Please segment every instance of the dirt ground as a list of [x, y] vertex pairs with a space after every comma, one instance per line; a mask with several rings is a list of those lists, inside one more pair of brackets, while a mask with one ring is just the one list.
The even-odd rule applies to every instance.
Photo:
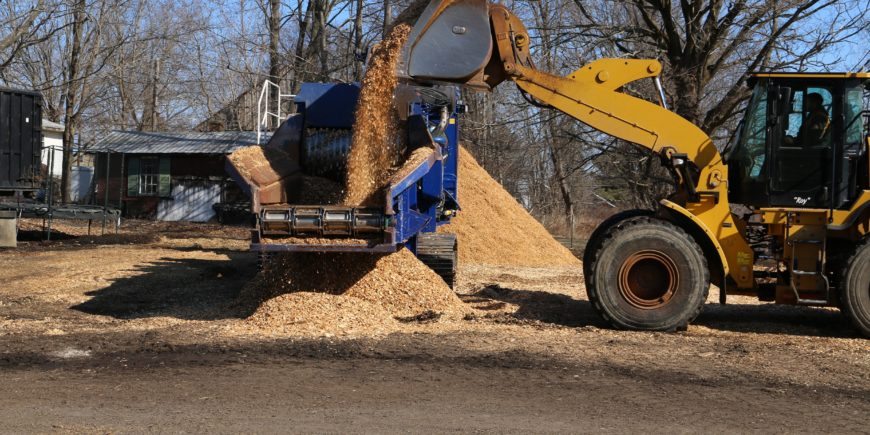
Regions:
[[602, 325], [587, 302], [579, 270], [469, 266], [460, 268], [458, 291], [473, 312], [461, 320], [406, 319], [397, 333], [381, 334], [353, 331], [317, 335], [252, 329], [244, 319], [250, 313], [236, 303], [237, 294], [255, 275], [257, 258], [247, 251], [247, 231], [239, 228], [129, 221], [118, 235], [84, 237], [82, 227], [62, 227], [54, 242], [37, 242], [36, 223], [27, 223], [21, 248], [0, 251], [0, 416], [3, 432], [389, 432], [709, 432], [869, 432], [866, 417], [870, 407], [870, 341], [858, 337], [836, 310], [775, 306], [735, 297], [725, 306], [717, 305], [715, 290], [701, 317], [687, 331], [673, 334], [614, 331]]

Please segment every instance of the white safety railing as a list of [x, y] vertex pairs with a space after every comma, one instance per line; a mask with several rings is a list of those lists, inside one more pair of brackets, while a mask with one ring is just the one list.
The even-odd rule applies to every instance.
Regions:
[[[282, 93], [279, 85], [269, 80], [265, 80], [262, 86], [257, 105], [257, 144], [262, 146], [262, 137], [264, 131], [268, 131], [274, 129], [270, 121], [275, 120], [274, 128], [277, 128], [283, 121], [282, 105], [285, 100], [295, 98], [295, 94], [286, 94]], [[272, 89], [276, 90], [277, 101], [272, 102]], [[271, 111], [273, 103], [275, 106], [275, 112]]]

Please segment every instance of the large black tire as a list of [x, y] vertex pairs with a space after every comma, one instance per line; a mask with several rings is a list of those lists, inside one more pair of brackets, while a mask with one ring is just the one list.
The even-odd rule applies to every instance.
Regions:
[[701, 248], [692, 237], [672, 223], [648, 216], [637, 216], [612, 226], [602, 239], [595, 253], [588, 256], [587, 292], [594, 308], [603, 319], [618, 329], [661, 331], [684, 330], [699, 314], [707, 298], [710, 285], [709, 269]]
[[593, 231], [588, 240], [584, 251], [583, 262], [583, 267], [584, 279], [587, 286], [592, 282], [593, 274], [591, 266], [594, 262], [595, 256], [601, 247], [601, 245], [616, 225], [625, 225], [629, 220], [651, 216], [655, 213], [650, 210], [636, 209], [619, 212], [604, 221]]
[[839, 291], [840, 305], [843, 312], [851, 321], [856, 328], [865, 336], [870, 338], [870, 239], [858, 246], [854, 253], [847, 262], [840, 284]]

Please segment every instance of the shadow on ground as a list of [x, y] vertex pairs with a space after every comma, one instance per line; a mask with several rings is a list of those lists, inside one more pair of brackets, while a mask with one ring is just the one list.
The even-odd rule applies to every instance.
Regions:
[[86, 293], [92, 299], [70, 308], [89, 314], [104, 315], [120, 319], [131, 319], [164, 316], [190, 320], [212, 320], [243, 317], [244, 313], [237, 303], [239, 292], [255, 276], [257, 269], [255, 254], [243, 252], [220, 251], [229, 258], [221, 260], [212, 260], [164, 257], [159, 260], [139, 265], [132, 271], [135, 275], [116, 279], [107, 287]]
[[[47, 236], [47, 232], [40, 230], [22, 230], [24, 229], [18, 231], [18, 241], [20, 242], [45, 241]], [[59, 240], [68, 240], [77, 238], [77, 236], [54, 230], [51, 233], [51, 239], [56, 241]]]
[[[460, 295], [463, 301], [484, 312], [491, 311], [492, 315], [483, 315], [497, 319], [514, 319], [518, 321], [529, 321], [547, 323], [563, 326], [574, 327], [590, 326], [603, 327], [607, 326], [596, 314], [588, 301], [575, 299], [567, 295], [543, 291], [511, 289], [494, 284], [487, 286], [476, 292], [468, 295]], [[505, 313], [502, 309], [511, 304], [518, 307], [514, 313]]]
[[[257, 266], [256, 255], [247, 252], [219, 251], [228, 257], [222, 260], [209, 260], [165, 257], [158, 261], [137, 266], [133, 276], [115, 279], [108, 287], [87, 293], [90, 300], [70, 308], [89, 314], [104, 315], [120, 319], [131, 319], [164, 316], [190, 320], [211, 320], [248, 317], [256, 307], [255, 303], [239, 304], [239, 291], [256, 276]], [[694, 324], [727, 332], [832, 337], [859, 337], [850, 323], [838, 310], [768, 304], [730, 305], [707, 304]], [[569, 327], [593, 326], [603, 328], [609, 327], [597, 314], [588, 301], [550, 292], [512, 288], [491, 284], [471, 294], [461, 296], [462, 300], [484, 313], [478, 316], [500, 322], [537, 322]], [[294, 262], [282, 265], [295, 273], [316, 274], [318, 279], [308, 276], [309, 280], [337, 295], [358, 280], [365, 265], [341, 274], [325, 274], [310, 265], [330, 263], [319, 258], [314, 262]], [[504, 309], [509, 305], [517, 306], [514, 311]], [[281, 291], [299, 291], [295, 288]]]
[[159, 237], [154, 234], [135, 234], [106, 232], [105, 234], [100, 234], [100, 230], [96, 229], [91, 235], [77, 235], [55, 230], [52, 230], [50, 237], [42, 230], [22, 230], [18, 232], [19, 250], [39, 250], [48, 247], [53, 248], [69, 248], [73, 249], [98, 245], [124, 245], [133, 244], [144, 245], [158, 241]]
[[781, 305], [769, 304], [751, 305], [731, 304], [727, 305], [707, 304], [701, 314], [693, 323], [718, 330], [744, 333], [773, 334], [780, 334], [798, 336], [841, 337], [855, 337], [859, 336], [846, 317], [837, 309]]
[[[733, 304], [727, 305], [707, 304], [701, 314], [692, 324], [728, 332], [850, 338], [860, 336], [840, 311], [835, 309], [766, 304], [756, 305]], [[489, 285], [474, 293], [460, 296], [463, 301], [484, 312], [492, 312], [482, 316], [499, 321], [532, 321], [570, 327], [593, 326], [603, 328], [610, 328], [595, 312], [590, 302], [573, 298], [569, 296], [541, 291], [511, 289], [495, 285]], [[510, 303], [518, 307], [514, 313], [505, 313], [504, 308]]]

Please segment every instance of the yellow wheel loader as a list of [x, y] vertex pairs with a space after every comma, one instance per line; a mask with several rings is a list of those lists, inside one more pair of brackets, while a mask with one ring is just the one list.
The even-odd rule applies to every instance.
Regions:
[[[631, 210], [604, 221], [592, 235], [583, 258], [588, 295], [598, 313], [616, 328], [669, 331], [683, 329], [700, 313], [712, 283], [720, 288], [720, 302], [725, 303], [727, 294], [752, 295], [777, 303], [839, 307], [863, 334], [870, 336], [870, 161], [870, 140], [867, 104], [870, 73], [826, 73], [822, 74], [760, 73], [751, 77], [753, 92], [737, 135], [723, 156], [705, 132], [667, 108], [659, 79], [663, 66], [656, 60], [626, 59], [599, 59], [563, 77], [536, 69], [529, 54], [530, 37], [522, 22], [504, 6], [482, 0], [435, 0], [421, 12], [404, 49], [400, 77], [418, 83], [449, 82], [488, 91], [506, 80], [514, 82], [528, 100], [560, 111], [600, 131], [640, 146], [659, 157], [673, 175], [676, 191], [655, 210]], [[621, 92], [625, 84], [644, 79], [653, 79], [659, 91], [655, 103]]]

